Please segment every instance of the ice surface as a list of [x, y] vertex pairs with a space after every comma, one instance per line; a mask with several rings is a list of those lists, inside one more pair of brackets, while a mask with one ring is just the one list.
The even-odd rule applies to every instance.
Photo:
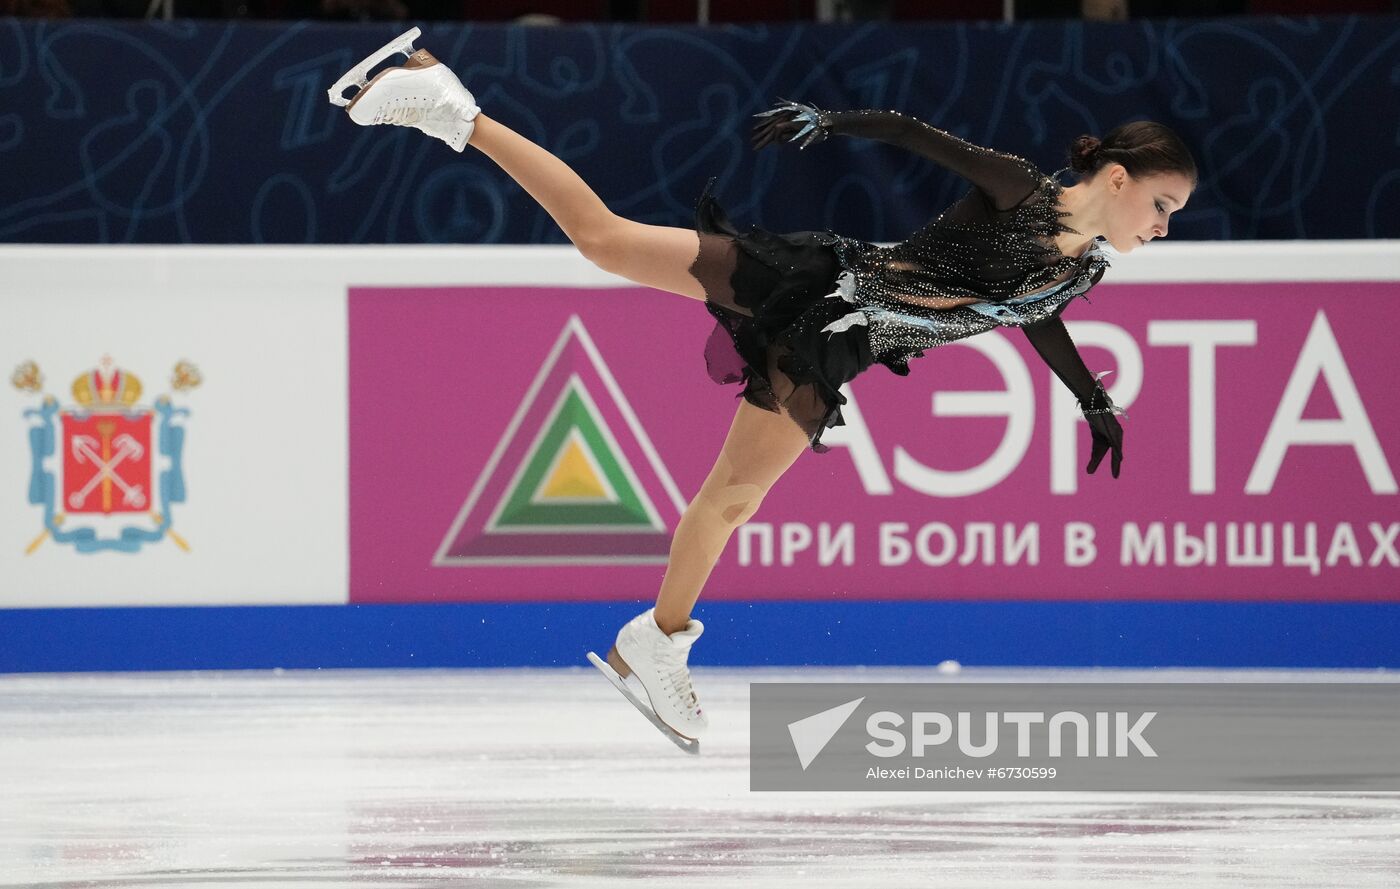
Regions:
[[[699, 758], [680, 753], [643, 720], [596, 671], [585, 665], [573, 670], [231, 673], [0, 677], [0, 887], [616, 887], [620, 884], [766, 887], [813, 886], [1063, 887], [1102, 884], [1150, 886], [1400, 886], [1400, 794], [753, 793], [748, 790], [748, 683], [752, 681], [950, 681], [935, 670], [696, 670], [696, 684], [713, 725]], [[956, 681], [1338, 679], [1395, 681], [1385, 674], [999, 671], [965, 668]]]

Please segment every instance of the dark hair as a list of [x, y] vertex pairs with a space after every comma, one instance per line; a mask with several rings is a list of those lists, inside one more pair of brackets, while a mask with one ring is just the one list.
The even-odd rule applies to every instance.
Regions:
[[1069, 151], [1070, 168], [1083, 180], [1091, 178], [1102, 168], [1113, 163], [1121, 163], [1132, 177], [1146, 177], [1158, 174], [1180, 173], [1190, 179], [1194, 188], [1198, 180], [1197, 166], [1189, 150], [1177, 134], [1167, 126], [1151, 121], [1134, 121], [1115, 128], [1101, 140], [1093, 135], [1081, 135], [1072, 142]]

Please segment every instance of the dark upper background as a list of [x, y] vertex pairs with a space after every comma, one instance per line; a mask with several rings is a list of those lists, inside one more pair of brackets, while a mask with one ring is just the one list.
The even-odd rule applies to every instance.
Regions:
[[[736, 221], [780, 230], [829, 229], [871, 240], [901, 239], [964, 192], [967, 184], [930, 164], [886, 146], [837, 139], [809, 151], [749, 151], [745, 139], [750, 116], [781, 95], [835, 108], [897, 108], [978, 143], [1027, 157], [1049, 173], [1064, 165], [1069, 140], [1141, 117], [1164, 121], [1179, 131], [1197, 155], [1202, 182], [1189, 207], [1173, 217], [1173, 240], [1400, 237], [1400, 24], [1389, 0], [1318, 2], [1019, 2], [1016, 24], [1001, 23], [1002, 2], [889, 3], [896, 20], [811, 24], [813, 0], [712, 0], [711, 20], [740, 26], [695, 28], [695, 1], [509, 0], [407, 4], [401, 11], [367, 0], [370, 7], [424, 26], [424, 45], [459, 72], [487, 111], [566, 158], [618, 213], [649, 222], [687, 225], [695, 199], [709, 177]], [[410, 129], [356, 127], [326, 101], [325, 90], [345, 69], [404, 29], [404, 22], [337, 23], [257, 20], [262, 14], [333, 14], [320, 0], [173, 0], [175, 20], [0, 18], [0, 241], [68, 243], [551, 243], [564, 237], [529, 197], [469, 147], [462, 156]], [[150, 7], [150, 0], [47, 0], [83, 13]], [[531, 11], [600, 21], [529, 27], [505, 21]], [[908, 22], [922, 7], [962, 21]], [[1377, 15], [1278, 16], [1262, 12], [1378, 12]], [[190, 19], [202, 4], [208, 13], [231, 11], [233, 20]], [[608, 14], [664, 24], [608, 22]]]
[[[820, 0], [170, 0], [173, 13], [179, 17], [374, 20], [410, 18], [421, 21], [510, 21], [526, 15], [549, 15], [566, 22], [625, 21], [660, 23], [695, 22], [699, 7], [707, 6], [710, 23], [811, 21], [827, 6], [842, 20], [886, 19], [905, 21], [1001, 20], [1006, 13], [1004, 0], [833, 0], [825, 5]], [[1015, 20], [1075, 17], [1106, 19], [1172, 16], [1295, 15], [1378, 14], [1400, 12], [1398, 0], [1017, 0], [1012, 4]], [[152, 10], [152, 0], [0, 0], [0, 14], [28, 14], [144, 17]]]

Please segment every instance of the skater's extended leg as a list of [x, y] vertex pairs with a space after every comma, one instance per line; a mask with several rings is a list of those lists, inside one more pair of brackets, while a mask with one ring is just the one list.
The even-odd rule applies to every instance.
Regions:
[[699, 238], [694, 230], [638, 223], [613, 214], [587, 184], [562, 160], [499, 122], [481, 114], [476, 117], [475, 130], [468, 144], [484, 153], [526, 190], [550, 215], [585, 257], [604, 270], [641, 284], [702, 300], [706, 294], [689, 270], [699, 251]]
[[655, 608], [655, 621], [664, 632], [671, 633], [684, 628], [699, 594], [735, 528], [752, 518], [769, 489], [808, 447], [807, 434], [786, 415], [774, 413], [741, 401], [719, 456], [703, 485], [684, 513], [673, 536], [668, 563]]
[[[583, 180], [559, 158], [481, 112], [474, 98], [457, 77], [426, 50], [411, 51], [412, 40], [420, 35], [415, 28], [395, 40], [348, 73], [329, 91], [332, 103], [345, 106], [353, 121], [365, 126], [384, 124], [414, 127], [460, 151], [468, 144], [490, 157], [546, 210], [586, 258], [605, 270], [638, 283], [697, 299], [705, 299], [703, 287], [689, 272], [699, 253], [699, 235], [691, 229], [642, 224], [614, 215]], [[369, 79], [369, 67], [397, 51], [409, 56], [403, 66], [387, 69]], [[343, 96], [343, 88], [362, 83], [362, 88], [351, 100]]]

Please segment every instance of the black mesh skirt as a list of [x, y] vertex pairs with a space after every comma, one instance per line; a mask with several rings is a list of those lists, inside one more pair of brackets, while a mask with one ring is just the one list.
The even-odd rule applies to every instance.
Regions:
[[824, 231], [777, 234], [758, 229], [740, 235], [707, 188], [697, 205], [696, 224], [700, 245], [691, 273], [705, 289], [707, 308], [718, 322], [706, 346], [705, 355], [710, 377], [718, 383], [744, 383], [740, 396], [757, 407], [787, 415], [803, 429], [814, 452], [829, 449], [819, 441], [825, 429], [845, 424], [840, 409], [847, 401], [838, 389], [872, 364], [868, 333], [862, 324], [836, 334], [821, 329], [852, 311], [852, 305], [839, 298], [828, 298], [842, 269], [831, 247], [835, 239]]

